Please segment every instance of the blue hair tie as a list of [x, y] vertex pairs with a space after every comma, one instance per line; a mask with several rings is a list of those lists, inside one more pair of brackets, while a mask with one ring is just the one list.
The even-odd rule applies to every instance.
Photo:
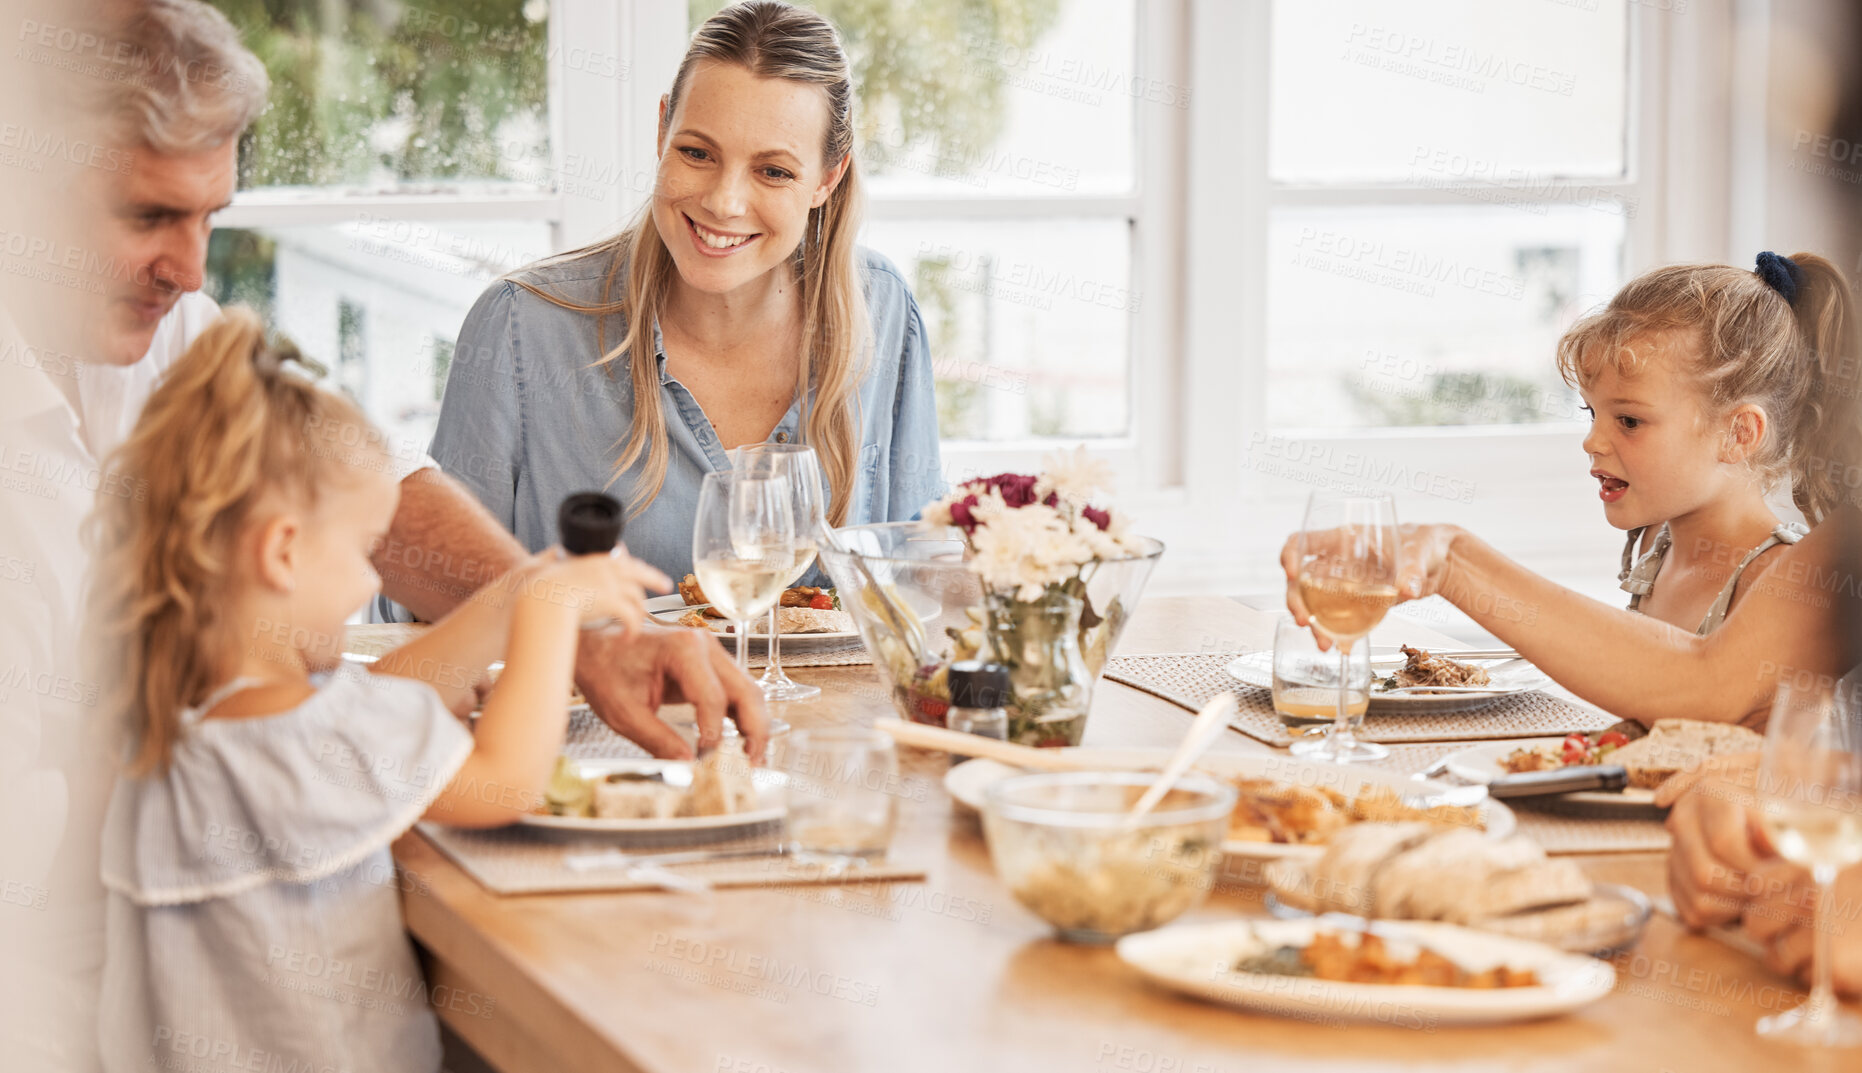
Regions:
[[1792, 259], [1769, 251], [1758, 254], [1755, 272], [1789, 304], [1794, 306], [1801, 278], [1801, 269]]

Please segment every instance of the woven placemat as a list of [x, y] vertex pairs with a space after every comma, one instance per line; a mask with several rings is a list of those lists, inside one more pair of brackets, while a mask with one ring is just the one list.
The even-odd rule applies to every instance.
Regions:
[[[800, 644], [785, 640], [781, 650], [782, 665], [786, 668], [859, 665], [872, 663], [870, 655], [862, 640], [856, 638], [848, 640]], [[762, 642], [754, 642], [748, 657], [749, 666], [760, 669], [767, 665], [766, 648]], [[727, 641], [731, 652], [735, 652], [734, 641]]]
[[1509, 801], [1518, 819], [1518, 831], [1534, 839], [1550, 854], [1629, 852], [1665, 852], [1672, 846], [1669, 834], [1662, 820], [1623, 813], [1606, 807], [1592, 808], [1574, 804], [1552, 805], [1525, 805]]
[[[417, 830], [489, 891], [501, 895], [601, 891], [658, 890], [661, 885], [618, 867], [576, 871], [564, 864], [567, 855], [613, 849], [652, 852], [675, 851], [686, 846], [707, 850], [774, 849], [780, 842], [781, 824], [766, 824], [734, 837], [694, 845], [688, 838], [677, 844], [655, 839], [655, 844], [645, 845], [638, 839], [555, 838], [530, 828], [515, 827], [492, 830], [463, 830], [422, 822]], [[851, 884], [923, 880], [927, 872], [921, 867], [883, 861], [838, 868], [783, 856], [715, 861], [665, 866], [668, 870], [721, 887], [812, 884]]]
[[[1404, 742], [1467, 741], [1549, 736], [1602, 729], [1618, 721], [1605, 713], [1579, 706], [1548, 694], [1536, 692], [1502, 699], [1473, 711], [1429, 714], [1368, 714], [1360, 737], [1381, 743]], [[1196, 712], [1219, 692], [1235, 692], [1240, 707], [1230, 726], [1269, 745], [1288, 746], [1296, 737], [1273, 709], [1270, 691], [1242, 684], [1223, 670], [1240, 654], [1232, 652], [1118, 656], [1108, 662], [1104, 675]]]

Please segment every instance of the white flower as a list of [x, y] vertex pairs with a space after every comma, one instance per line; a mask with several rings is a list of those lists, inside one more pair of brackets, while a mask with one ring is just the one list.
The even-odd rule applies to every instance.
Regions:
[[1114, 474], [1110, 464], [1089, 454], [1083, 445], [1069, 451], [1051, 452], [1043, 461], [1043, 471], [1038, 477], [1036, 487], [1037, 498], [1044, 498], [1050, 492], [1057, 494], [1062, 501], [1078, 507], [1090, 503], [1096, 492], [1113, 490]]
[[1038, 599], [1044, 587], [1076, 576], [1080, 567], [1096, 556], [1059, 511], [1039, 503], [1010, 510], [997, 494], [979, 500], [975, 510], [979, 523], [971, 538], [975, 553], [973, 564], [987, 585], [995, 591], [1016, 590], [1019, 599]]

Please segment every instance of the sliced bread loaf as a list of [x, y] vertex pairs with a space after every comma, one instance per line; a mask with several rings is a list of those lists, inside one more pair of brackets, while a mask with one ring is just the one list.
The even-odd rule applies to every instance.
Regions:
[[1647, 736], [1617, 749], [1607, 761], [1626, 768], [1631, 786], [1653, 789], [1678, 773], [1696, 770], [1710, 757], [1756, 751], [1763, 747], [1763, 737], [1748, 728], [1735, 724], [1678, 719], [1659, 720]]

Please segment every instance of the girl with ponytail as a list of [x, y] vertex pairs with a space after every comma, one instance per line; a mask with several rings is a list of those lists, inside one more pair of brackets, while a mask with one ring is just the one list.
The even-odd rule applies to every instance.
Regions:
[[[144, 1069], [163, 1034], [237, 1044], [225, 1068], [242, 1068], [255, 1052], [309, 1068], [436, 1070], [438, 1031], [425, 1001], [361, 1002], [307, 998], [328, 988], [309, 968], [348, 963], [354, 974], [419, 983], [419, 969], [402, 927], [389, 843], [421, 818], [474, 827], [507, 823], [538, 801], [561, 744], [579, 623], [598, 618], [632, 624], [644, 614], [644, 586], [666, 587], [666, 578], [626, 557], [540, 555], [476, 596], [424, 635], [357, 674], [339, 671], [344, 623], [379, 587], [369, 556], [397, 507], [398, 485], [384, 440], [350, 400], [315, 386], [292, 349], [267, 345], [259, 319], [236, 308], [198, 338], [151, 397], [130, 437], [108, 463], [125, 495], [100, 496], [91, 534], [97, 545], [92, 622], [122, 683], [114, 705], [127, 717], [126, 768], [111, 797], [103, 832], [102, 877], [109, 896], [101, 1037], [107, 1069]], [[492, 659], [507, 664], [472, 733], [448, 709], [437, 689], [470, 696]]]
[[[1840, 678], [1862, 659], [1862, 560], [1855, 553], [1862, 500], [1862, 357], [1853, 297], [1840, 271], [1820, 256], [1763, 253], [1752, 271], [1717, 264], [1662, 267], [1631, 282], [1601, 310], [1577, 323], [1559, 342], [1558, 365], [1593, 414], [1583, 445], [1610, 523], [1629, 532], [1622, 577], [1633, 615], [1610, 609], [1532, 573], [1458, 526], [1434, 524], [1403, 526], [1403, 599], [1440, 594], [1576, 695], [1615, 715], [1644, 722], [1675, 718], [1764, 724], [1780, 677]], [[1297, 591], [1298, 541], [1283, 546], [1289, 607], [1303, 626], [1309, 618]], [[1781, 523], [1766, 496], [1785, 482], [1809, 527]]]
[[703, 474], [727, 467], [730, 448], [768, 440], [812, 444], [822, 462], [830, 521], [837, 525], [911, 518], [942, 489], [931, 366], [924, 326], [906, 283], [887, 259], [856, 246], [861, 202], [849, 64], [834, 27], [817, 13], [771, 0], [750, 0], [721, 10], [698, 30], [656, 115], [659, 161], [650, 197], [630, 226], [612, 238], [522, 269], [487, 290], [461, 328], [431, 453], [532, 550], [547, 542], [555, 502], [585, 486], [609, 488], [629, 505], [629, 551], [675, 576], [689, 571], [691, 526]]
[[1620, 578], [1634, 610], [1703, 634], [1715, 629], [1784, 545], [1797, 542], [1808, 527], [1778, 520], [1765, 497], [1780, 480], [1788, 480], [1793, 502], [1813, 525], [1851, 494], [1836, 459], [1851, 456], [1856, 438], [1857, 358], [1850, 335], [1856, 323], [1847, 286], [1836, 266], [1812, 253], [1783, 257], [1766, 251], [1753, 272], [1722, 265], [1675, 265], [1654, 270], [1631, 282], [1602, 310], [1580, 321], [1559, 341], [1558, 362], [1562, 375], [1583, 397], [1593, 425], [1583, 444], [1610, 523], [1628, 532]]

